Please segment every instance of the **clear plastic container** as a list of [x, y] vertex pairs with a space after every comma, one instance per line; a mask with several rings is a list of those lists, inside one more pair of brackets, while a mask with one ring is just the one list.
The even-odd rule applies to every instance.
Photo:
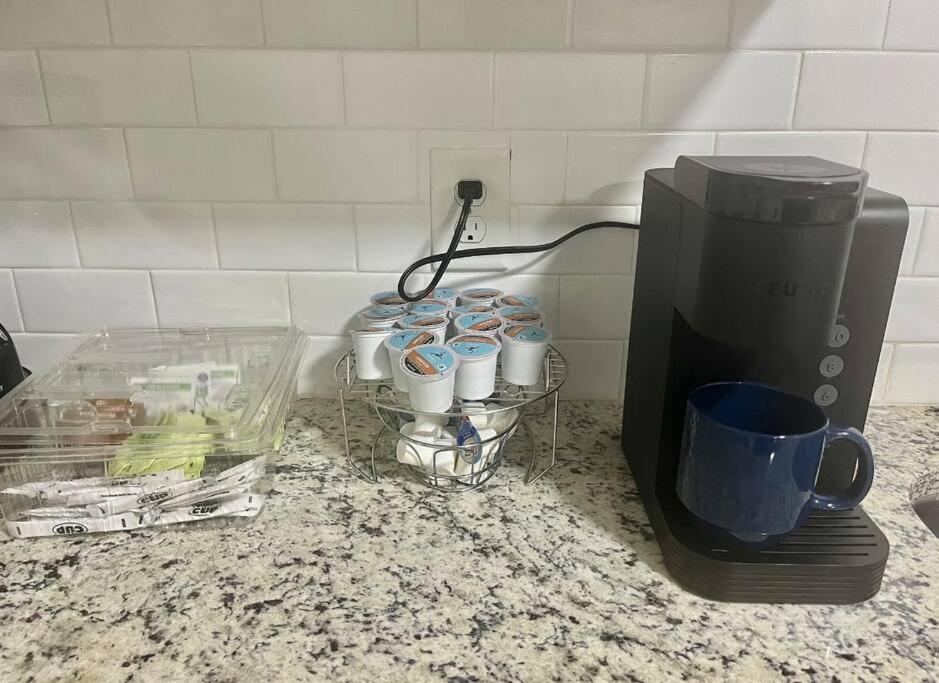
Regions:
[[94, 335], [47, 372], [29, 378], [0, 400], [0, 510], [6, 531], [13, 536], [66, 535], [146, 527], [223, 525], [249, 522], [262, 511], [271, 484], [272, 464], [282, 443], [286, 416], [295, 394], [297, 374], [309, 340], [294, 327], [246, 327], [143, 330], [107, 330]]

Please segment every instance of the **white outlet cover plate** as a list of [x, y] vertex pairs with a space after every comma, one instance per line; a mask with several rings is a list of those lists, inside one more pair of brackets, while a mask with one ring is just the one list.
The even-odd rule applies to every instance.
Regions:
[[[482, 218], [486, 225], [485, 238], [478, 246], [509, 246], [515, 244], [511, 234], [510, 209], [510, 150], [501, 148], [489, 149], [469, 149], [435, 148], [430, 150], [431, 205], [433, 250], [436, 254], [445, 251], [449, 245], [460, 210], [454, 198], [454, 187], [462, 179], [482, 180], [486, 188], [483, 203], [478, 205], [474, 203], [471, 214]], [[454, 261], [449, 268], [454, 271], [507, 270], [509, 255], [470, 258]], [[475, 245], [461, 244], [460, 249], [470, 248]]]

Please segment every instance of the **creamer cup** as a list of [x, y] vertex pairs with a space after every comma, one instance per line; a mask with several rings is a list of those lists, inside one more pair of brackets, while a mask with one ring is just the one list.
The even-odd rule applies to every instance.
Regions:
[[387, 290], [372, 295], [370, 300], [373, 305], [378, 305], [402, 307], [406, 306], [407, 302], [394, 290]]
[[383, 344], [389, 358], [395, 389], [402, 392], [407, 392], [407, 383], [399, 364], [401, 355], [408, 350], [424, 345], [436, 343], [436, 338], [432, 331], [412, 329], [395, 331], [384, 340]]
[[469, 313], [456, 318], [455, 325], [458, 334], [476, 334], [494, 337], [498, 335], [499, 330], [503, 324], [501, 320], [493, 313]]
[[414, 329], [430, 331], [434, 334], [437, 344], [443, 344], [446, 337], [446, 332], [449, 321], [447, 315], [423, 315], [413, 314], [402, 318], [396, 322], [399, 328], [406, 329]]
[[392, 328], [371, 328], [350, 331], [356, 360], [356, 373], [359, 378], [366, 380], [376, 380], [391, 377], [392, 373], [388, 354], [383, 345], [384, 340], [396, 331]]
[[512, 294], [509, 294], [500, 296], [496, 303], [497, 307], [512, 306], [532, 308], [538, 309], [537, 308], [540, 302], [538, 297], [528, 295]]
[[446, 412], [451, 408], [453, 401], [453, 393], [456, 374], [460, 361], [456, 355], [444, 346], [435, 344], [419, 346], [403, 353], [399, 361], [399, 366], [406, 379], [411, 406], [416, 411], [435, 413]]
[[538, 383], [552, 333], [544, 328], [530, 325], [505, 325], [499, 334], [503, 344], [502, 355], [502, 378], [511, 385], [528, 386]]
[[454, 288], [446, 287], [439, 287], [434, 289], [430, 297], [431, 299], [445, 302], [451, 308], [457, 304], [458, 295], [456, 290]]
[[[505, 307], [499, 310], [498, 315], [505, 325], [528, 325], [543, 326], [544, 316], [541, 312], [533, 309], [529, 310], [517, 310], [517, 307]], [[516, 310], [505, 312], [507, 308], [515, 308]]]
[[495, 300], [503, 295], [502, 291], [498, 289], [485, 287], [486, 288], [472, 288], [461, 291], [459, 296], [460, 304], [464, 305], [481, 304], [492, 306], [495, 302]]
[[427, 315], [444, 315], [450, 310], [451, 306], [444, 301], [432, 299], [426, 299], [409, 304], [407, 309], [410, 314]]
[[498, 355], [502, 347], [501, 343], [495, 338], [476, 334], [464, 334], [449, 340], [446, 346], [459, 358], [460, 364], [457, 371], [454, 392], [457, 397], [469, 400], [476, 400], [486, 398], [494, 392]]
[[407, 312], [402, 308], [393, 306], [376, 305], [363, 310], [359, 315], [363, 328], [377, 327], [388, 328], [394, 327], [395, 323], [406, 316]]

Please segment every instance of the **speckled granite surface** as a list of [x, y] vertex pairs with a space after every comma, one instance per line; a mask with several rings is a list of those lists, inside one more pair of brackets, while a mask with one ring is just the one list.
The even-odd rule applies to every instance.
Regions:
[[[618, 444], [620, 406], [600, 403], [563, 404], [558, 466], [539, 482], [525, 487], [518, 455], [484, 490], [449, 498], [427, 492], [389, 467], [380, 485], [353, 478], [342, 457], [338, 404], [322, 401], [302, 401], [292, 419], [275, 491], [264, 514], [249, 528], [179, 533], [150, 531], [83, 538], [0, 542], [0, 681], [239, 680], [626, 680], [703, 679], [935, 680], [939, 673], [939, 543], [912, 514], [906, 491], [926, 466], [939, 467], [939, 411], [924, 408], [874, 409], [867, 432], [878, 456], [879, 472], [865, 507], [880, 524], [893, 545], [882, 592], [865, 604], [839, 607], [714, 604], [681, 591], [668, 578]], [[367, 430], [358, 427], [355, 444], [365, 443]]]

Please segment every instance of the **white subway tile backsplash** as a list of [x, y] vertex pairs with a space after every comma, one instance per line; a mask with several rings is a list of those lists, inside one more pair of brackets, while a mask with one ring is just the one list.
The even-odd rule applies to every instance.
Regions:
[[782, 131], [778, 132], [736, 132], [718, 133], [716, 153], [723, 155], [781, 155], [816, 156], [859, 168], [862, 162], [867, 136], [866, 132], [807, 132]]
[[218, 266], [210, 205], [179, 202], [72, 202], [72, 214], [83, 266], [103, 268], [215, 268]]
[[[390, 273], [401, 271], [408, 265], [432, 252], [429, 205], [423, 204], [363, 204], [355, 206], [355, 239], [357, 250], [357, 270]], [[424, 267], [417, 272], [426, 272], [429, 267]]]
[[196, 122], [188, 57], [185, 50], [131, 49], [85, 50], [42, 50], [40, 55], [51, 119], [54, 124], [80, 124], [103, 125], [115, 124], [190, 125]]
[[510, 133], [503, 131], [465, 131], [425, 130], [418, 133], [418, 171], [419, 197], [420, 201], [426, 203], [430, 201], [430, 150], [436, 148], [456, 148], [468, 149], [491, 148], [508, 149], [510, 145]]
[[567, 31], [568, 0], [470, 0], [420, 0], [419, 7], [420, 42], [423, 47], [451, 49], [559, 49], [566, 47]]
[[31, 51], [0, 51], [0, 125], [43, 125], [49, 122], [44, 100], [38, 64], [35, 53]]
[[[632, 274], [637, 242], [637, 231], [611, 228], [588, 232], [567, 242], [560, 248], [540, 254], [520, 254], [515, 257], [512, 269], [523, 269], [527, 272], [539, 272], [563, 274]], [[537, 244], [550, 242], [577, 227], [589, 223], [605, 220], [637, 222], [638, 214], [636, 207], [604, 206], [520, 206], [518, 210], [517, 228], [519, 244]]]
[[563, 133], [536, 133], [514, 132], [511, 136], [511, 198], [515, 204], [553, 204], [563, 202], [564, 196], [567, 138]]
[[108, 44], [110, 40], [105, 0], [0, 0], [0, 46], [91, 45]]
[[773, 48], [780, 49], [820, 48], [829, 49], [858, 48], [879, 49], [883, 38], [889, 0], [785, 0], [781, 2], [774, 0], [736, 0], [731, 45], [736, 48], [755, 49]]
[[872, 52], [856, 53], [825, 53], [806, 53], [804, 60], [796, 110], [795, 126], [800, 128], [897, 129], [935, 129], [939, 124], [939, 54], [887, 53]]
[[351, 348], [351, 343], [348, 337], [311, 337], [309, 348], [299, 371], [298, 384], [298, 392], [300, 396], [307, 396], [336, 398], [338, 390], [334, 372], [336, 364], [343, 354]]
[[690, 3], [683, 0], [576, 0], [573, 34], [574, 47], [585, 49], [723, 48], [727, 43], [730, 7], [730, 0], [698, 0]]
[[114, 199], [131, 198], [131, 187], [121, 129], [5, 128], [0, 131], [0, 198], [59, 198]]
[[[559, 325], [556, 335], [563, 339], [620, 340], [628, 336], [629, 320], [631, 312], [633, 281], [632, 277], [616, 276], [562, 276], [560, 280]], [[603, 311], [603, 315], [598, 315], [598, 311]]]
[[453, 128], [490, 126], [492, 117], [491, 56], [485, 53], [405, 52], [352, 52], [344, 54], [343, 63], [348, 122], [350, 126]]
[[380, 291], [396, 289], [398, 274], [356, 273], [299, 273], [293, 272], [288, 274], [289, 279], [291, 311], [294, 324], [311, 334], [347, 338], [348, 331], [361, 325], [356, 315], [370, 304], [371, 295]]
[[83, 335], [77, 334], [16, 333], [12, 335], [21, 364], [35, 374], [39, 374], [48, 369], [77, 347]]
[[[916, 275], [931, 276], [939, 276], [939, 209], [929, 209], [926, 215], [919, 242], [913, 271]], [[939, 307], [939, 301], [934, 301], [935, 305]]]
[[261, 130], [169, 129], [126, 129], [129, 158], [137, 197], [143, 199], [260, 201], [273, 199], [275, 194], [270, 132]]
[[586, 400], [590, 399], [622, 401], [624, 386], [620, 383], [623, 347], [623, 341], [565, 340], [557, 339], [552, 342], [566, 358], [569, 370], [567, 380], [561, 389], [561, 397], [569, 400], [573, 399]]
[[672, 167], [678, 155], [708, 155], [714, 151], [714, 133], [679, 133], [675, 134], [570, 134], [568, 142], [566, 198], [568, 202], [587, 204], [615, 204], [622, 205], [637, 204], [641, 201], [643, 177], [646, 170], [659, 167]]
[[229, 126], [341, 126], [344, 118], [340, 57], [338, 52], [283, 50], [270, 51], [248, 50], [207, 50], [192, 52], [192, 66], [200, 123], [204, 125]]
[[9, 269], [0, 269], [0, 321], [8, 332], [15, 332], [23, 330], [23, 322], [21, 317], [18, 299], [12, 273]]
[[887, 49], [939, 50], [939, 4], [933, 0], [891, 0], [889, 18], [884, 46]]
[[149, 274], [144, 271], [54, 269], [32, 270], [15, 270], [15, 280], [23, 314], [25, 330], [29, 332], [69, 332], [94, 331], [103, 327], [152, 327], [157, 325]]
[[263, 5], [268, 45], [272, 46], [364, 48], [404, 48], [417, 46], [417, 32], [415, 18], [415, 0], [263, 0]]
[[760, 53], [676, 54], [650, 55], [643, 118], [644, 127], [654, 129], [772, 129], [789, 127], [792, 112], [800, 60], [799, 53]]
[[417, 134], [409, 131], [318, 130], [274, 130], [274, 140], [279, 191], [281, 199], [338, 202], [414, 202], [417, 198]]
[[894, 347], [890, 344], [885, 344], [882, 348], [879, 358], [870, 400], [873, 403], [881, 403], [884, 401], [887, 379], [889, 375], [891, 361]]
[[909, 208], [909, 220], [906, 238], [899, 268], [899, 275], [911, 275], [914, 271], [914, 265], [916, 257], [926, 210], [921, 208]]
[[108, 0], [110, 20], [114, 43], [118, 45], [155, 45], [258, 46], [263, 45], [263, 31], [260, 0], [158, 0]]
[[0, 201], [0, 266], [13, 267], [36, 267], [79, 266], [78, 254], [67, 203], [46, 201]]
[[155, 271], [151, 275], [160, 326], [189, 325], [287, 325], [290, 320], [288, 293], [285, 275], [277, 272], [213, 271]]
[[900, 277], [897, 282], [885, 336], [887, 342], [929, 342], [939, 339], [939, 278], [913, 277]]
[[894, 348], [890, 372], [886, 382], [885, 401], [889, 403], [938, 403], [936, 386], [939, 379], [939, 344], [899, 344]]
[[561, 128], [588, 129], [635, 128], [639, 125], [645, 62], [643, 55], [564, 53], [502, 53], [496, 55], [495, 72], [495, 123], [496, 127], [543, 129]]
[[269, 270], [353, 270], [355, 266], [355, 226], [352, 207], [345, 205], [285, 204], [216, 204], [214, 208], [221, 268]]
[[870, 184], [879, 189], [899, 194], [911, 205], [939, 205], [939, 164], [935, 163], [939, 156], [939, 133], [907, 133], [873, 132], [869, 134], [865, 166], [870, 172]]

